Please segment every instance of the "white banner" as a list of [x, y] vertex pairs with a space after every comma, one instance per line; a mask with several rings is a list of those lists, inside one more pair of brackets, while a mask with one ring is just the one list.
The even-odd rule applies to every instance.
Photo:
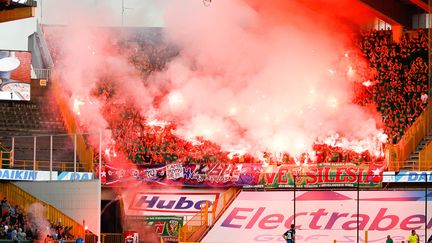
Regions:
[[[205, 237], [202, 242], [234, 243], [239, 242], [284, 242], [282, 235], [294, 221], [294, 193], [290, 191], [276, 192], [246, 192], [242, 191], [229, 207], [211, 230]], [[391, 235], [395, 243], [406, 240], [412, 229], [416, 229], [423, 243], [425, 239], [425, 221], [428, 229], [428, 235], [432, 233], [432, 198], [429, 194], [428, 213], [426, 219], [425, 191], [361, 191], [360, 195], [359, 232], [359, 242], [364, 242], [365, 231], [368, 231], [369, 242], [385, 242], [386, 236]], [[357, 191], [352, 191], [296, 191], [296, 242], [339, 242], [357, 242]]]
[[61, 172], [59, 176], [58, 175], [58, 180], [69, 180], [73, 181], [75, 177], [75, 180], [93, 180], [93, 173], [89, 172]]
[[210, 207], [210, 211], [213, 203], [223, 191], [221, 190], [205, 190], [166, 189], [162, 190], [153, 190], [130, 192], [123, 192], [123, 200], [125, 207], [125, 214], [128, 216], [164, 216], [168, 215], [173, 216], [191, 216], [196, 214], [207, 201]]
[[[0, 179], [3, 180], [9, 180], [30, 181], [49, 181], [50, 179], [50, 172], [48, 171], [39, 171], [27, 170], [5, 169], [0, 169]], [[56, 171], [52, 171], [52, 180], [57, 180], [58, 172]]]
[[388, 172], [383, 172], [383, 178], [382, 182], [395, 182], [395, 173], [394, 171], [390, 171]]
[[393, 182], [412, 182], [416, 183], [421, 182], [426, 182], [432, 183], [432, 171], [400, 171], [395, 177], [395, 181]]

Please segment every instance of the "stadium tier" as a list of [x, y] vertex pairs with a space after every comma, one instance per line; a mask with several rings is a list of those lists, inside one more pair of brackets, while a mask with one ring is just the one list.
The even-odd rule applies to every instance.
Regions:
[[341, 242], [432, 243], [432, 171], [431, 6], [426, 0], [287, 0], [108, 1], [64, 0], [0, 0], [0, 197], [0, 239], [6, 242], [83, 243], [146, 243], [179, 242], [227, 243], [282, 242], [290, 243]]

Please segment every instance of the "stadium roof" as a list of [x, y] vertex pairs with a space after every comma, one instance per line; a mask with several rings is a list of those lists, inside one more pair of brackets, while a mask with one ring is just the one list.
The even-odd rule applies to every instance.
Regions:
[[403, 25], [401, 26], [411, 27], [413, 21], [412, 17], [414, 14], [418, 14], [430, 12], [430, 5], [428, 0], [359, 0], [376, 11], [379, 17], [384, 20], [390, 24]]
[[35, 8], [37, 3], [33, 0], [0, 0], [0, 23], [3, 22], [11, 21], [16, 20], [33, 17], [35, 16]]

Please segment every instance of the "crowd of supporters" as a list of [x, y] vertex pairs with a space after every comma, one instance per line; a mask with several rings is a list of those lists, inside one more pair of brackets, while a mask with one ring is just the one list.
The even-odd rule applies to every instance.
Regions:
[[161, 71], [165, 66], [171, 57], [176, 56], [178, 52], [175, 48], [170, 45], [165, 44], [162, 40], [162, 34], [160, 29], [153, 30], [135, 34], [132, 38], [125, 40], [120, 41], [118, 44], [124, 52], [129, 54], [128, 59], [141, 74], [145, 79], [152, 73], [156, 71]]
[[[404, 33], [399, 41], [393, 41], [391, 30], [370, 30], [362, 34], [359, 45], [371, 68], [370, 78], [367, 85], [356, 83], [354, 89], [361, 94], [355, 98], [354, 102], [365, 106], [371, 104], [375, 105], [378, 111], [382, 114], [385, 132], [389, 137], [389, 143], [397, 143], [407, 129], [421, 113], [427, 104], [427, 100], [428, 46], [426, 30], [418, 30]], [[126, 102], [121, 104], [113, 104], [116, 99], [109, 99], [115, 95], [115, 83], [108, 81], [101, 81], [93, 94], [105, 100], [104, 112], [113, 132], [116, 149], [121, 153], [125, 154], [127, 158], [138, 164], [156, 164], [180, 161], [184, 162], [197, 161], [254, 162], [255, 159], [248, 155], [232, 156], [227, 152], [221, 152], [219, 146], [203, 139], [198, 138], [194, 141], [189, 141], [175, 136], [172, 132], [176, 124], [167, 124], [163, 126], [148, 124], [149, 120], [139, 115], [138, 111]], [[117, 42], [118, 48], [128, 55], [128, 60], [141, 73], [144, 81], [153, 72], [163, 70], [167, 62], [178, 53], [175, 48], [163, 42], [161, 30], [149, 30], [133, 35], [128, 39], [122, 39]], [[281, 162], [287, 163], [310, 162], [354, 162], [358, 163], [379, 159], [366, 152], [359, 153], [323, 144], [314, 145], [315, 155], [311, 156], [306, 154], [298, 158], [293, 158], [288, 155], [279, 156], [277, 163]]]
[[373, 89], [373, 95], [374, 101], [382, 115], [385, 126], [385, 131], [389, 136], [389, 142], [396, 143], [400, 140], [406, 130], [416, 119], [421, 113], [427, 104], [428, 82], [427, 76], [428, 72], [428, 46], [427, 31], [422, 29], [414, 31], [408, 32], [403, 34], [398, 42], [393, 39], [391, 30], [383, 30], [379, 31], [373, 30], [364, 33], [361, 43], [361, 48], [376, 73]]
[[[260, 163], [254, 157], [247, 154], [237, 154], [233, 152], [222, 151], [220, 146], [202, 138], [196, 138], [193, 140], [186, 140], [177, 136], [173, 132], [175, 129], [175, 124], [154, 120], [150, 120], [141, 116], [139, 111], [126, 103], [112, 105], [108, 99], [104, 110], [105, 116], [110, 118], [109, 121], [110, 128], [113, 132], [113, 137], [116, 142], [114, 150], [118, 153], [122, 153], [130, 160], [137, 164], [146, 165], [153, 165], [180, 162], [185, 163], [198, 163], [213, 162], [236, 163]], [[269, 153], [263, 153], [262, 159], [271, 164], [275, 164], [286, 163], [290, 164], [299, 163], [318, 163], [351, 162], [358, 163], [369, 162], [375, 159], [368, 151], [359, 153], [349, 150], [345, 150], [339, 147], [322, 144], [316, 144], [314, 147], [315, 155], [304, 154], [298, 158], [291, 157], [287, 154], [283, 154], [279, 156], [275, 156]], [[109, 91], [103, 91], [98, 94], [109, 98], [111, 95]]]
[[[16, 242], [27, 240], [42, 240], [46, 241], [47, 237], [54, 240], [73, 240], [74, 236], [70, 234], [71, 227], [64, 226], [60, 224], [56, 225], [52, 224], [51, 223], [48, 230], [40, 229], [41, 225], [40, 220], [31, 213], [30, 212], [26, 212], [20, 207], [18, 205], [12, 206], [9, 202], [6, 197], [1, 200], [0, 204], [1, 214], [2, 215], [0, 229], [0, 240], [12, 240]], [[50, 232], [47, 236], [40, 232]]]
[[3, 198], [0, 203], [2, 219], [1, 217], [0, 239], [5, 239], [17, 241], [21, 240], [32, 239], [32, 232], [30, 228], [26, 224], [25, 217], [24, 213], [21, 208], [17, 205], [15, 207], [11, 206], [7, 199], [8, 198]]

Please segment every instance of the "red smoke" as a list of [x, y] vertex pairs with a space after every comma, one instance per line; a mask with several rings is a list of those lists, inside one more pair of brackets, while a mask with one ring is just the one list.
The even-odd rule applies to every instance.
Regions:
[[128, 53], [122, 53], [113, 45], [117, 37], [110, 32], [99, 28], [88, 28], [87, 23], [80, 23], [67, 31], [59, 47], [63, 55], [59, 66], [65, 87], [71, 93], [71, 103], [79, 112], [79, 122], [90, 131], [104, 130], [105, 145], [113, 143], [108, 119], [102, 113], [102, 103], [91, 94], [101, 79], [111, 78], [118, 90], [112, 105], [129, 103], [140, 109], [142, 116], [172, 121], [177, 124], [176, 134], [186, 139], [202, 137], [221, 145], [224, 150], [246, 150], [252, 154], [267, 151], [276, 153], [287, 152], [295, 156], [307, 151], [313, 155], [312, 147], [313, 143], [325, 143], [359, 151], [368, 149], [377, 155], [380, 151], [378, 144], [382, 137], [374, 116], [361, 107], [352, 103], [353, 95], [353, 82], [362, 83], [368, 79], [367, 65], [361, 57], [352, 37], [358, 30], [358, 25], [369, 20], [370, 15], [366, 8], [357, 1], [311, 1], [214, 0], [209, 7], [203, 6], [201, 1], [172, 1], [164, 10], [166, 22], [165, 31], [167, 40], [179, 48], [179, 55], [169, 63], [164, 71], [151, 76], [146, 84], [127, 59]]

